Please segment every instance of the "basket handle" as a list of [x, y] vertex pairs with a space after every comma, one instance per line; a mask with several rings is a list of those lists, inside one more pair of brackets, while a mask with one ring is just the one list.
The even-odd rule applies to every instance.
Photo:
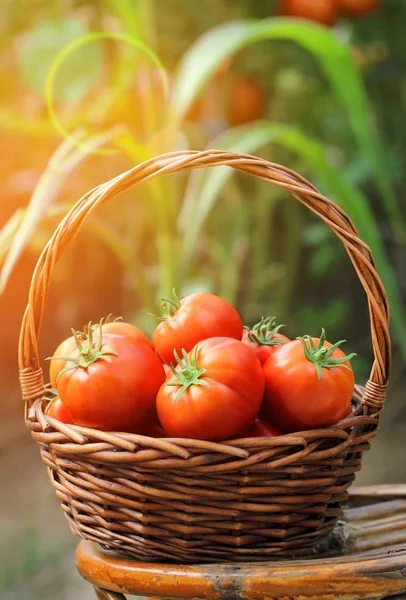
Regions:
[[146, 161], [88, 192], [74, 206], [61, 222], [41, 254], [32, 277], [28, 303], [22, 322], [19, 344], [19, 357], [20, 379], [23, 398], [28, 407], [44, 393], [44, 383], [37, 343], [52, 273], [56, 262], [67, 246], [78, 233], [85, 219], [100, 204], [129, 189], [158, 175], [214, 166], [228, 166], [281, 187], [321, 218], [332, 230], [343, 243], [367, 295], [369, 311], [374, 360], [363, 398], [363, 412], [369, 415], [378, 415], [383, 407], [391, 361], [391, 347], [389, 329], [389, 305], [383, 285], [376, 271], [374, 260], [370, 249], [359, 237], [354, 225], [342, 209], [322, 195], [311, 183], [290, 169], [250, 155], [216, 150], [200, 151], [183, 151], [167, 153]]

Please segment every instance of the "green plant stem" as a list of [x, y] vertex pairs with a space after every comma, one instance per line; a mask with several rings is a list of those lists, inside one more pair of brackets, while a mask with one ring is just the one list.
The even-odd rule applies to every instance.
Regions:
[[[170, 296], [174, 287], [178, 287], [178, 275], [177, 255], [176, 251], [177, 247], [177, 237], [173, 212], [172, 200], [165, 192], [166, 190], [164, 181], [157, 179], [153, 179], [144, 184], [151, 201], [151, 223], [156, 226], [156, 244], [160, 275], [159, 282], [158, 297], [165, 297]], [[144, 145], [135, 143], [137, 142], [128, 136], [121, 140], [121, 146], [126, 152], [130, 159], [135, 162], [141, 162], [150, 158], [148, 150]]]
[[156, 308], [156, 300], [150, 284], [147, 280], [138, 260], [134, 256], [128, 244], [124, 243], [120, 235], [112, 230], [109, 226], [102, 221], [93, 217], [88, 223], [88, 227], [111, 251], [118, 260], [122, 266], [124, 271], [130, 279], [132, 288], [138, 295], [144, 307], [153, 312]]
[[283, 205], [285, 217], [284, 257], [284, 262], [286, 270], [283, 279], [276, 288], [276, 299], [277, 315], [286, 319], [289, 315], [295, 283], [297, 277], [299, 262], [301, 243], [301, 230], [303, 218], [302, 215], [302, 208], [298, 202], [287, 198]]
[[232, 225], [232, 233], [227, 244], [226, 252], [228, 259], [224, 261], [220, 278], [220, 296], [225, 299], [233, 305], [237, 303], [240, 278], [245, 254], [242, 247], [245, 239], [248, 242], [246, 234], [247, 227], [247, 223], [249, 219], [249, 208], [247, 200], [244, 196], [242, 189], [234, 177], [229, 180], [227, 187], [227, 191], [230, 197], [232, 197], [234, 214]]
[[263, 291], [264, 287], [263, 276], [267, 269], [270, 258], [267, 246], [267, 242], [272, 239], [273, 217], [278, 202], [279, 190], [274, 186], [264, 185], [262, 182], [254, 188], [257, 200], [253, 205], [254, 213], [253, 217], [251, 263], [250, 268], [249, 305], [253, 306], [256, 300]]

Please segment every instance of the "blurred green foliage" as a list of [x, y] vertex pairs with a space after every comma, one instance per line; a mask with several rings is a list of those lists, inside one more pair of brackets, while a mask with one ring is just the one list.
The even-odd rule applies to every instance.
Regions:
[[[12, 51], [1, 41], [4, 52], [0, 77], [16, 71], [19, 76], [10, 78], [10, 88], [21, 104], [14, 105], [7, 90], [0, 104], [0, 127], [26, 140], [27, 148], [45, 140], [50, 163], [33, 194], [37, 209], [24, 212], [16, 205], [0, 238], [0, 257], [6, 261], [1, 276], [4, 285], [26, 244], [38, 254], [38, 240], [48, 237], [73, 200], [92, 186], [153, 155], [179, 148], [220, 148], [256, 154], [287, 165], [306, 176], [350, 215], [364, 240], [371, 246], [390, 298], [398, 350], [406, 358], [405, 270], [406, 218], [402, 190], [406, 142], [403, 115], [406, 91], [403, 41], [406, 6], [401, 0], [387, 0], [375, 15], [356, 22], [342, 20], [334, 30], [277, 16], [276, 2], [247, 3], [242, 0], [201, 0], [198, 4], [181, 0], [145, 0], [101, 3], [72, 1], [62, 2], [35, 1], [22, 13], [10, 2], [5, 8], [6, 35], [16, 40]], [[159, 299], [175, 286], [182, 294], [204, 288], [221, 294], [237, 305], [248, 325], [256, 322], [263, 315], [277, 313], [278, 320], [287, 323], [290, 335], [318, 334], [323, 325], [331, 339], [351, 336], [351, 345], [362, 357], [353, 363], [360, 377], [366, 377], [371, 358], [365, 297], [341, 245], [327, 228], [280, 190], [222, 168], [194, 172], [189, 176], [165, 176], [132, 191], [99, 211], [84, 227], [91, 245], [96, 239], [110, 250], [122, 275], [122, 311], [150, 331], [155, 322], [145, 315], [158, 310]], [[66, 43], [90, 32], [102, 31], [129, 35], [146, 44], [169, 72], [171, 92], [167, 100], [152, 61], [128, 44], [109, 39], [83, 45], [63, 65], [57, 79], [55, 108], [66, 129], [83, 139], [86, 134], [95, 148], [116, 149], [114, 156], [92, 155], [61, 141], [49, 122], [41, 89], [51, 60]], [[249, 75], [263, 97], [265, 109], [254, 120], [241, 118], [235, 126], [235, 86], [241, 75]], [[64, 261], [64, 276], [67, 282], [78, 265]]]

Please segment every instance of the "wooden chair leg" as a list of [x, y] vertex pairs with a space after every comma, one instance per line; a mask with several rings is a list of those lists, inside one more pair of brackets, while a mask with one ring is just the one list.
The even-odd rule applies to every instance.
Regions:
[[123, 594], [106, 590], [95, 586], [93, 586], [98, 600], [126, 600], [125, 596]]

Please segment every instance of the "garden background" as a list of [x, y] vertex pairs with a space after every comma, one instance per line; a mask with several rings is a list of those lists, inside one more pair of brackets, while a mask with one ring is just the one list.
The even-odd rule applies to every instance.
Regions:
[[[0, 587], [3, 600], [38, 599], [68, 600], [93, 598], [93, 593], [74, 571], [73, 554], [76, 540], [71, 536], [36, 448], [25, 429], [17, 372], [18, 332], [36, 259], [55, 227], [73, 203], [91, 188], [151, 156], [175, 149], [220, 148], [256, 154], [297, 170], [349, 213], [364, 240], [372, 249], [391, 302], [394, 363], [381, 432], [368, 453], [357, 483], [405, 481], [404, 449], [406, 362], [406, 202], [404, 197], [406, 146], [406, 55], [404, 51], [406, 1], [383, 0], [377, 10], [357, 18], [342, 15], [332, 28], [280, 15], [280, 3], [270, 0], [104, 0], [16, 0], [3, 3], [0, 27], [0, 165], [1, 195], [0, 226], [1, 395], [0, 448]], [[347, 339], [346, 350], [358, 352], [354, 364], [358, 383], [365, 383], [373, 359], [365, 294], [339, 240], [307, 210], [279, 189], [220, 168], [186, 175], [166, 176], [117, 198], [92, 216], [56, 268], [40, 340], [41, 357], [48, 357], [70, 330], [113, 312], [151, 332], [161, 296], [170, 294], [174, 285], [179, 295], [202, 289], [218, 293], [237, 306], [246, 324], [253, 325], [263, 315], [275, 314], [289, 335], [318, 335], [323, 325], [330, 340]]]

